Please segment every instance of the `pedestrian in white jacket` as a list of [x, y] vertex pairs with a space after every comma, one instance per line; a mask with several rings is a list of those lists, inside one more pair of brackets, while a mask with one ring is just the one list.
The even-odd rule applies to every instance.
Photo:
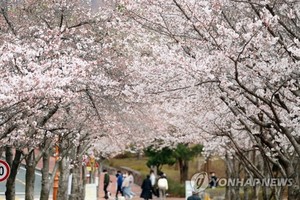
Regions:
[[165, 174], [162, 174], [158, 180], [157, 184], [158, 186], [159, 192], [159, 196], [160, 200], [165, 200], [166, 198], [166, 192], [168, 189], [168, 182]]

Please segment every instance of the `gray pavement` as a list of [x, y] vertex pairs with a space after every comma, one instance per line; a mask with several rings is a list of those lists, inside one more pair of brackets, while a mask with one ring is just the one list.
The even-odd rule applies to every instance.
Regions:
[[[16, 182], [16, 200], [20, 200], [25, 199], [25, 175], [26, 171], [25, 167], [21, 166], [17, 175]], [[34, 189], [35, 187], [34, 195], [35, 199], [39, 199], [41, 187], [41, 174], [37, 169], [35, 173], [36, 174], [35, 179], [35, 184]], [[7, 181], [2, 181], [4, 182], [0, 182], [0, 200], [5, 200], [6, 182]]]

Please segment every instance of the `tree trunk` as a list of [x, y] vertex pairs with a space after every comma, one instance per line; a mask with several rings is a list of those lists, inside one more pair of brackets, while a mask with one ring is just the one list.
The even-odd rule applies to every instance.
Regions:
[[[226, 169], [225, 173], [226, 171], [226, 175], [227, 181], [230, 177], [231, 178], [232, 171], [232, 167], [231, 160], [226, 153], [225, 157]], [[230, 189], [231, 189], [227, 184], [225, 187], [225, 199], [231, 199], [231, 193]]]
[[80, 200], [82, 199], [81, 192], [82, 194], [81, 181], [80, 170], [80, 166], [77, 166], [72, 169], [72, 184], [71, 193], [69, 197], [69, 200]]
[[[244, 195], [243, 200], [249, 200], [249, 185], [248, 187], [247, 185], [243, 187], [244, 193], [244, 194], [243, 197]], [[248, 171], [247, 173], [245, 169], [244, 171], [245, 175], [245, 180], [250, 179], [250, 177], [248, 173]]]
[[[225, 199], [236, 200], [240, 200], [240, 188], [238, 184], [234, 180], [238, 180], [239, 178], [239, 164], [235, 161], [237, 160], [234, 156], [231, 158], [227, 155], [225, 156], [226, 160], [226, 177], [229, 182], [227, 182], [226, 186]], [[233, 180], [233, 185], [229, 183], [231, 179], [232, 180]]]
[[[69, 196], [69, 200], [80, 200], [85, 199], [85, 195], [86, 177], [86, 166], [81, 164], [84, 162], [83, 159], [82, 154], [83, 146], [79, 145], [76, 149], [72, 150], [70, 156], [73, 161], [75, 161], [74, 167], [72, 170], [72, 182], [71, 193]], [[101, 164], [98, 170], [100, 175], [101, 171], [102, 164]]]
[[59, 170], [60, 174], [59, 179], [59, 185], [57, 197], [58, 200], [63, 200], [68, 199], [68, 185], [69, 171], [69, 160], [68, 162], [67, 158], [62, 158], [60, 162], [59, 163]]
[[300, 193], [299, 184], [294, 184], [288, 187], [288, 200], [299, 200], [300, 198]]
[[140, 160], [142, 158], [142, 154], [141, 150], [138, 150], [136, 154], [137, 156], [137, 160]]
[[31, 151], [26, 159], [26, 173], [25, 178], [26, 183], [25, 188], [25, 200], [34, 200], [34, 190], [35, 172], [35, 168], [36, 166], [34, 154], [35, 154], [34, 151]]
[[[234, 158], [233, 161], [233, 166], [235, 170], [233, 172], [234, 174], [233, 175], [235, 179], [240, 179], [240, 163], [238, 159]], [[235, 200], [239, 200], [241, 199], [240, 196], [240, 187], [238, 183], [234, 188], [234, 198]]]
[[[259, 192], [259, 186], [255, 185], [252, 187], [252, 200], [258, 200]], [[256, 154], [256, 150], [253, 150], [252, 157], [252, 162], [256, 167], [257, 165], [257, 159], [258, 155]]]
[[5, 148], [4, 147], [0, 147], [0, 159], [2, 156], [4, 155], [2, 155], [5, 150]]
[[69, 196], [68, 200], [77, 200], [78, 198], [79, 192], [79, 188], [80, 174], [77, 172], [79, 171], [77, 166], [76, 166], [72, 169], [71, 170], [70, 174], [72, 174], [72, 179], [71, 194]]
[[49, 178], [50, 178], [49, 174], [49, 170], [50, 156], [49, 152], [44, 152], [42, 160], [43, 160], [43, 167], [41, 171], [42, 175], [41, 187], [40, 200], [48, 200], [49, 198], [50, 191], [50, 187]]
[[74, 163], [72, 164], [74, 165], [72, 169], [70, 171], [71, 176], [72, 174], [71, 189], [71, 193], [68, 200], [79, 200], [80, 198], [81, 190], [80, 185], [81, 178], [80, 173], [81, 167], [83, 160], [78, 158], [78, 151], [80, 150], [80, 146], [79, 146], [76, 148], [71, 149], [71, 151], [70, 156]]
[[[157, 171], [157, 167], [155, 165], [151, 165], [150, 169], [153, 170], [153, 171], [156, 177], [158, 175]], [[99, 173], [98, 172], [98, 174], [99, 174]]]
[[295, 166], [293, 168], [292, 163], [287, 169], [287, 174], [292, 180], [293, 178], [293, 183], [289, 186], [288, 187], [288, 200], [299, 200], [300, 198], [300, 181], [299, 172], [300, 168], [299, 163], [299, 158], [298, 158], [293, 162], [295, 162]]
[[177, 161], [179, 161], [180, 175], [180, 183], [184, 183], [188, 178], [188, 161], [180, 159]]
[[9, 178], [7, 179], [6, 186], [6, 193], [5, 191], [6, 200], [15, 200], [15, 182], [17, 174], [21, 161], [22, 151], [18, 150], [16, 150], [14, 160], [13, 157], [12, 147], [7, 147], [6, 150], [6, 160], [10, 166], [11, 169]]
[[[265, 160], [263, 156], [262, 158], [263, 162], [262, 160], [263, 167], [262, 170], [263, 168], [263, 173], [265, 178], [271, 178], [271, 170], [269, 166], [269, 164], [266, 159]], [[263, 199], [269, 200], [271, 195], [271, 187], [262, 187], [262, 193]]]
[[[81, 195], [82, 199], [85, 199], [85, 187], [87, 182], [86, 179], [86, 167], [84, 166], [82, 166], [82, 182], [83, 184], [81, 186]], [[99, 182], [100, 184], [100, 181]]]

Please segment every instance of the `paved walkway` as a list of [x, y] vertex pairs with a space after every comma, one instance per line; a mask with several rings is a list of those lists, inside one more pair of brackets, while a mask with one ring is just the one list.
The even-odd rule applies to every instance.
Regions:
[[[110, 179], [112, 182], [109, 186], [108, 191], [111, 193], [110, 200], [115, 200], [116, 188], [117, 190], [116, 176], [112, 175], [111, 174]], [[103, 185], [103, 172], [100, 176], [98, 192], [98, 200], [105, 200], [104, 196]], [[140, 186], [134, 184], [132, 188], [131, 189], [136, 195], [131, 199], [133, 200], [140, 200], [143, 198], [140, 198], [141, 190]], [[167, 200], [183, 200], [186, 198], [179, 198], [167, 197]], [[158, 200], [160, 199], [155, 196], [153, 198], [154, 200]]]

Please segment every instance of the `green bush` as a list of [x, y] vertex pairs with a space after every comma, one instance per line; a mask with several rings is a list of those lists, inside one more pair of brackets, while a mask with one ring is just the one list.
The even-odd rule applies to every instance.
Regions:
[[169, 196], [174, 197], [185, 197], [185, 185], [175, 181], [172, 179], [168, 178], [168, 180], [169, 188], [167, 194], [168, 192]]

